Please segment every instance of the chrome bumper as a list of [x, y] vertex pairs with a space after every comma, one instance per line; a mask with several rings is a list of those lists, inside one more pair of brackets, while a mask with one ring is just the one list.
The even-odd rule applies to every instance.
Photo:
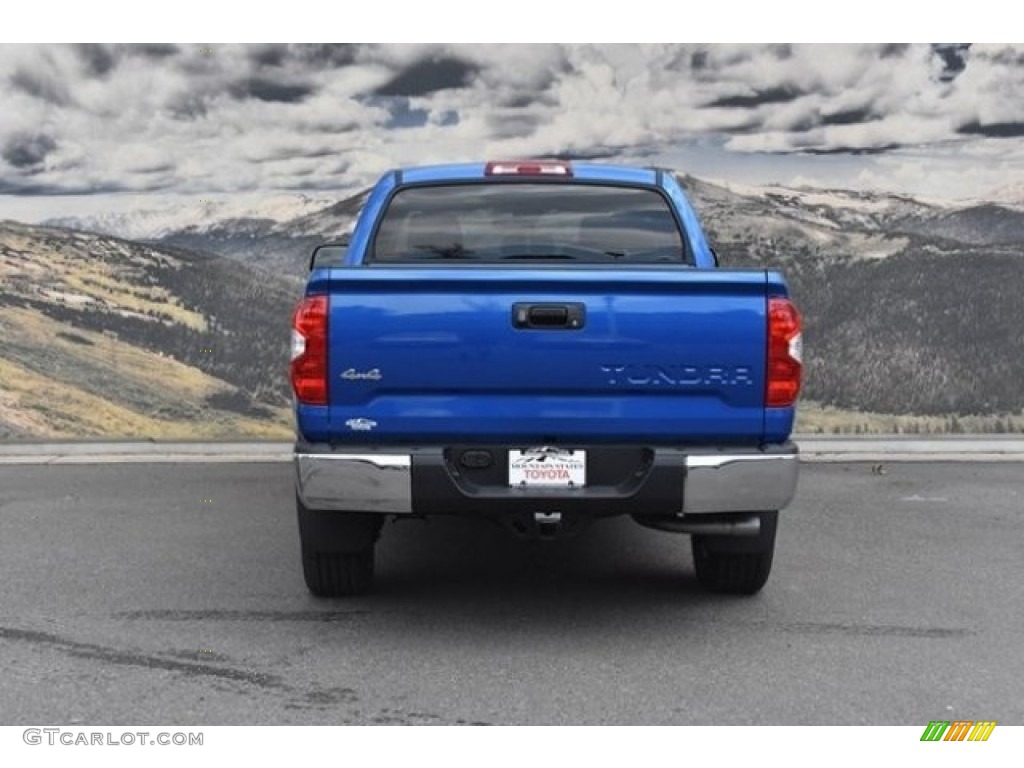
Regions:
[[688, 514], [731, 512], [754, 512], [780, 510], [790, 503], [795, 494], [798, 474], [799, 456], [795, 444], [787, 443], [781, 446], [746, 452], [722, 452], [686, 455], [686, 478], [682, 512]]
[[412, 457], [408, 454], [364, 453], [295, 453], [296, 490], [304, 505], [310, 509], [408, 514], [412, 512], [411, 467]]
[[[790, 503], [795, 493], [798, 473], [798, 452], [794, 443], [786, 444], [764, 449], [730, 450], [696, 452], [682, 449], [662, 449], [679, 457], [679, 472], [685, 472], [679, 512], [685, 514], [774, 511], [781, 509]], [[296, 489], [301, 501], [310, 509], [373, 512], [388, 514], [408, 514], [413, 513], [412, 454], [365, 451], [346, 453], [296, 451], [295, 455]]]

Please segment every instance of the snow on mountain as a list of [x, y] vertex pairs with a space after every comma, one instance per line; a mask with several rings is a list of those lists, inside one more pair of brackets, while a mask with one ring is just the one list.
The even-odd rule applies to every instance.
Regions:
[[158, 240], [178, 232], [187, 231], [199, 233], [218, 227], [229, 221], [261, 222], [273, 225], [310, 215], [331, 206], [334, 201], [301, 194], [207, 202], [198, 200], [194, 203], [166, 205], [158, 208], [118, 213], [54, 218], [46, 221], [47, 225], [88, 231], [136, 240]]
[[[920, 248], [937, 238], [975, 245], [1002, 245], [1024, 241], [1024, 184], [1007, 185], [985, 201], [938, 202], [889, 193], [772, 185], [758, 186], [700, 179], [684, 174], [679, 176], [724, 263], [786, 264], [792, 259], [834, 263], [881, 259]], [[47, 223], [138, 240], [145, 240], [230, 257], [298, 279], [304, 273], [311, 249], [320, 243], [336, 240], [350, 232], [369, 192], [365, 191], [340, 200], [308, 197], [304, 195], [275, 196], [173, 206], [123, 214], [57, 219]]]
[[896, 225], [897, 221], [915, 221], [934, 215], [935, 208], [908, 198], [842, 190], [797, 189], [778, 186], [754, 187], [722, 182], [711, 182], [683, 175], [680, 180], [693, 202], [713, 244], [726, 264], [789, 265], [792, 261], [826, 263], [850, 262], [885, 258], [905, 251], [909, 241]]
[[845, 227], [874, 229], [885, 228], [893, 221], [908, 218], [923, 218], [942, 212], [948, 207], [947, 203], [895, 194], [837, 189], [826, 189], [772, 185], [758, 186], [700, 180], [688, 176], [683, 178], [684, 185], [693, 192], [698, 201], [704, 200], [716, 208], [722, 204], [733, 205], [745, 200], [746, 204], [740, 207], [771, 207], [789, 217], [832, 228]]
[[280, 223], [274, 228], [276, 232], [287, 233], [294, 237], [316, 234], [328, 238], [336, 238], [349, 233], [354, 226], [357, 217], [369, 194], [368, 190], [330, 205]]
[[995, 203], [1018, 210], [1024, 211], [1024, 182], [1018, 182], [1001, 186], [986, 196], [984, 201], [978, 201]]

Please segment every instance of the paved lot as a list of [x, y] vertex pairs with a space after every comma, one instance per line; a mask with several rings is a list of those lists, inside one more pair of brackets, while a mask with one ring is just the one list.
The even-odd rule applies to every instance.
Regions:
[[308, 597], [301, 579], [288, 464], [284, 463], [0, 466], [0, 724], [547, 723], [749, 724], [924, 724], [933, 719], [994, 719], [1003, 724], [1024, 724], [1023, 590], [1024, 464], [976, 462], [889, 464], [877, 475], [869, 464], [806, 464], [797, 501], [782, 518], [775, 570], [763, 594], [750, 600], [706, 596], [695, 585], [687, 537], [647, 531], [624, 519], [599, 523], [571, 542], [524, 544], [481, 522], [450, 520], [389, 525], [379, 549], [379, 590], [370, 598], [331, 602]]

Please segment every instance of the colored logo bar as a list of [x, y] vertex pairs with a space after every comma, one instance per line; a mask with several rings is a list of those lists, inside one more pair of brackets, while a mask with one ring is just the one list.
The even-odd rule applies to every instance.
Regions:
[[920, 739], [922, 741], [987, 741], [997, 724], [997, 721], [931, 721], [925, 729]]

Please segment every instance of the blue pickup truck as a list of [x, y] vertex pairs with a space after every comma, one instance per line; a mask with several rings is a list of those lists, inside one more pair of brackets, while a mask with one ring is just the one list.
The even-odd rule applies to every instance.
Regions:
[[373, 582], [375, 544], [386, 519], [458, 514], [492, 519], [525, 538], [558, 538], [598, 518], [624, 514], [653, 529], [690, 534], [697, 581], [711, 591], [750, 595], [762, 589], [772, 566], [778, 513], [794, 496], [798, 471], [797, 447], [789, 440], [801, 381], [801, 320], [781, 275], [769, 270], [722, 270], [683, 191], [673, 174], [658, 169], [536, 160], [409, 168], [386, 173], [371, 192], [347, 242], [315, 250], [305, 293], [294, 314], [290, 368], [297, 432], [294, 460], [301, 553], [305, 583], [315, 596], [363, 594]]

